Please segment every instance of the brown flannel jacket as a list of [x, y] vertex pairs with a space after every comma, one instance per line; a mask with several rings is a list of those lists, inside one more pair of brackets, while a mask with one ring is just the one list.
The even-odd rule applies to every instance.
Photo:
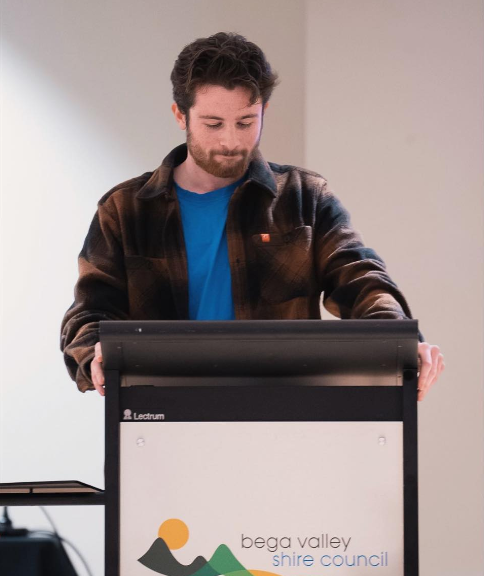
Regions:
[[[343, 319], [411, 319], [411, 312], [404, 297], [387, 273], [384, 262], [372, 249], [364, 246], [360, 235], [351, 227], [349, 214], [329, 189], [326, 180], [317, 173], [297, 167], [266, 162], [259, 152], [248, 168], [248, 178], [235, 191], [230, 202], [226, 226], [235, 313], [236, 319], [320, 319], [320, 296], [328, 312]], [[187, 157], [186, 144], [181, 144], [169, 153], [158, 168], [114, 187], [101, 198], [78, 259], [79, 277], [74, 289], [74, 300], [62, 320], [60, 345], [69, 374], [82, 392], [93, 388], [90, 371], [95, 344], [99, 339], [99, 321], [135, 319], [188, 319], [188, 282], [186, 253], [179, 208], [173, 182], [173, 168]]]

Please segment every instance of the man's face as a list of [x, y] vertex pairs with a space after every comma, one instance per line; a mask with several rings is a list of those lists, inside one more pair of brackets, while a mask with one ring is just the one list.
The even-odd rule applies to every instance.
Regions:
[[228, 90], [220, 86], [209, 85], [197, 89], [195, 102], [189, 111], [189, 123], [187, 127], [187, 145], [188, 151], [197, 165], [208, 173], [221, 178], [239, 178], [245, 173], [259, 143], [262, 131], [263, 121], [263, 113], [261, 100], [249, 107], [250, 92], [242, 87], [237, 87], [232, 90]]

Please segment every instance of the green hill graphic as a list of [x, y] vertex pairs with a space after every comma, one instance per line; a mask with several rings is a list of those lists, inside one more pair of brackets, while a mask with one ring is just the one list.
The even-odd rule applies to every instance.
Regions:
[[235, 576], [252, 576], [237, 559], [226, 545], [222, 544], [216, 550], [206, 565], [193, 574], [193, 576], [226, 576], [229, 574]]

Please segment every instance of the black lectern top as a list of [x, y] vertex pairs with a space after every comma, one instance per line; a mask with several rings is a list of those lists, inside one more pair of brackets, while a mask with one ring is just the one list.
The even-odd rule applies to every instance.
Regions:
[[403, 369], [417, 369], [418, 324], [417, 320], [282, 320], [192, 321], [133, 321], [100, 321], [100, 334], [104, 370], [116, 370], [123, 374], [122, 385], [174, 385], [173, 377], [178, 378], [178, 385], [193, 385], [192, 377], [196, 377], [197, 385], [203, 385], [204, 377], [213, 385], [219, 376], [250, 379], [255, 377], [274, 378], [281, 384], [286, 378], [300, 385], [324, 385], [323, 380], [330, 380], [332, 385], [400, 385]]

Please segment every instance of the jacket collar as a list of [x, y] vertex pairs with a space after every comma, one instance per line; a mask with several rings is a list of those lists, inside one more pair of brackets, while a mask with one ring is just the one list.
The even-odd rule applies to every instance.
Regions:
[[[173, 171], [175, 167], [183, 162], [187, 156], [187, 145], [184, 143], [174, 148], [164, 159], [161, 164], [152, 174], [148, 180], [136, 194], [136, 198], [143, 200], [148, 200], [156, 197], [160, 195], [165, 195], [169, 198], [173, 198], [174, 191], [173, 180]], [[277, 185], [272, 171], [269, 165], [262, 156], [258, 147], [253, 158], [249, 165], [248, 172], [247, 181], [252, 181], [275, 197], [277, 194]]]

